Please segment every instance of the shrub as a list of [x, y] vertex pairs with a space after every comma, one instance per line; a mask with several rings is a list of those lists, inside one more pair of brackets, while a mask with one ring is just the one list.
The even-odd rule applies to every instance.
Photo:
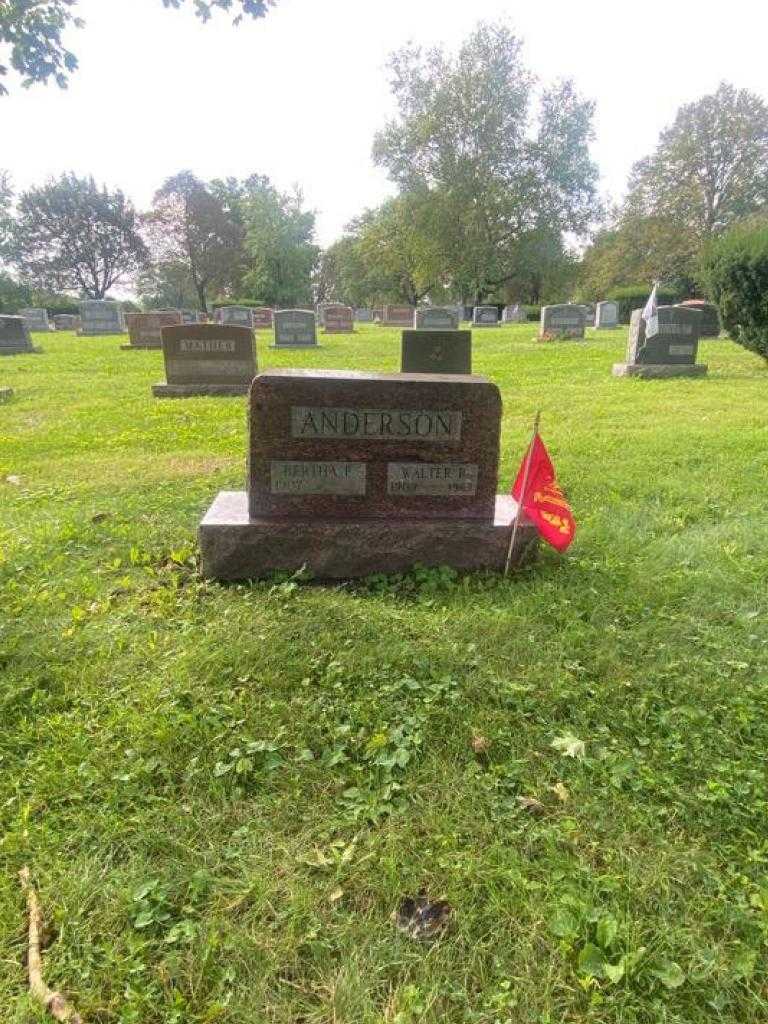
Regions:
[[768, 361], [768, 226], [746, 227], [734, 229], [712, 243], [702, 259], [702, 270], [711, 297], [718, 307], [724, 328], [734, 341]]
[[539, 322], [541, 314], [541, 305], [523, 305], [522, 308], [526, 315], [527, 321]]
[[[626, 324], [630, 322], [632, 310], [641, 309], [645, 306], [651, 290], [652, 285], [633, 285], [614, 289], [604, 298], [617, 302], [619, 306], [619, 319], [621, 323]], [[658, 305], [668, 305], [676, 303], [683, 297], [678, 290], [665, 287], [659, 287], [657, 294]]]

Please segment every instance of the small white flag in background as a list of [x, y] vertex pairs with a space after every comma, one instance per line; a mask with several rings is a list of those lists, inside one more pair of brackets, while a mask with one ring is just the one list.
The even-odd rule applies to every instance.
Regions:
[[657, 298], [658, 282], [655, 282], [651, 293], [642, 312], [642, 318], [646, 323], [652, 318], [656, 316], [658, 308], [657, 303]]

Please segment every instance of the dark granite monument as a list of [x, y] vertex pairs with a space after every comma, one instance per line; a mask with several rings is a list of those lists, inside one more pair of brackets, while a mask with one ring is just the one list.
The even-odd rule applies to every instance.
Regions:
[[641, 310], [632, 311], [626, 362], [614, 364], [613, 371], [614, 376], [635, 376], [643, 378], [664, 378], [684, 376], [704, 376], [707, 372], [707, 365], [696, 363], [702, 313], [683, 306], [661, 306], [647, 323], [643, 319]]
[[38, 353], [42, 350], [33, 346], [30, 334], [25, 321], [23, 317], [14, 315], [0, 315], [0, 355], [10, 355], [28, 353]]
[[323, 313], [324, 333], [328, 334], [345, 333], [354, 333], [353, 309], [348, 306], [337, 304], [326, 304], [323, 309]]
[[538, 336], [538, 341], [569, 340], [583, 340], [585, 327], [585, 311], [584, 306], [570, 303], [543, 306], [541, 312], [540, 330]]
[[[405, 570], [417, 563], [429, 566], [449, 565], [461, 569], [503, 569], [518, 507], [509, 495], [496, 495], [502, 401], [497, 387], [482, 377], [330, 371], [272, 370], [255, 377], [250, 394], [248, 492], [220, 492], [203, 520], [199, 532], [203, 573], [207, 578], [240, 579], [305, 568], [320, 578], [342, 578]], [[511, 563], [517, 565], [533, 556], [538, 542], [534, 527], [522, 522]]]
[[86, 300], [81, 303], [80, 310], [81, 327], [79, 333], [83, 336], [94, 336], [120, 334], [125, 334], [125, 323], [122, 308], [115, 302], [107, 300]]
[[316, 317], [314, 312], [301, 309], [275, 311], [274, 316], [275, 344], [269, 347], [278, 348], [312, 348], [317, 347]]
[[721, 326], [718, 308], [712, 303], [707, 302], [703, 300], [693, 299], [680, 303], [680, 307], [699, 311], [702, 315], [700, 337], [703, 338], [718, 338], [721, 332]]
[[472, 334], [471, 330], [460, 330], [456, 329], [439, 331], [432, 329], [423, 330], [406, 330], [402, 332], [401, 359], [401, 373], [471, 374]]
[[182, 324], [182, 316], [180, 311], [158, 311], [147, 313], [127, 313], [125, 318], [129, 333], [130, 343], [120, 347], [125, 350], [146, 349], [162, 349], [162, 329], [167, 326], [174, 326]]
[[256, 363], [253, 332], [250, 328], [231, 325], [200, 324], [194, 325], [167, 326], [162, 329], [162, 342], [167, 382], [153, 385], [152, 392], [155, 397], [226, 396], [246, 395], [256, 372]]

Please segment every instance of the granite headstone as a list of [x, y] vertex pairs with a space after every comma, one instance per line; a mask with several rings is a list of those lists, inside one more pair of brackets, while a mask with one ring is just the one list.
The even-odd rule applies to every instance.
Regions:
[[271, 307], [262, 306], [260, 307], [255, 307], [251, 309], [253, 327], [259, 329], [271, 329], [273, 326], [273, 311]]
[[78, 316], [69, 314], [55, 314], [53, 320], [56, 331], [69, 332], [75, 332], [79, 330], [80, 326], [80, 319]]
[[382, 322], [387, 325], [413, 327], [415, 307], [404, 305], [390, 305], [383, 306], [382, 317]]
[[[417, 563], [429, 566], [450, 565], [460, 569], [503, 569], [518, 507], [510, 496], [497, 496], [501, 403], [498, 387], [483, 378], [466, 375], [381, 374], [346, 371], [271, 370], [256, 377], [250, 392], [248, 492], [220, 492], [201, 524], [199, 536], [204, 577], [232, 579], [266, 576], [277, 570], [295, 571], [303, 567], [319, 578], [341, 578], [404, 570]], [[516, 566], [533, 556], [537, 545], [535, 528], [522, 520], [511, 562]]]
[[704, 376], [707, 372], [707, 365], [696, 363], [702, 315], [699, 311], [680, 306], [660, 306], [655, 316], [645, 322], [641, 310], [634, 310], [631, 317], [626, 362], [614, 364], [613, 371], [614, 376], [635, 376], [648, 379], [687, 376]]
[[128, 313], [125, 317], [130, 339], [129, 344], [120, 347], [125, 350], [142, 349], [162, 349], [162, 339], [161, 332], [164, 327], [178, 325], [182, 323], [181, 313], [179, 311], [167, 312], [156, 311], [147, 313]]
[[357, 307], [354, 312], [354, 320], [361, 323], [369, 323], [374, 321], [374, 310], [370, 308]]
[[705, 338], [718, 338], [721, 332], [721, 326], [719, 312], [717, 306], [712, 303], [701, 300], [694, 299], [685, 301], [679, 304], [684, 308], [688, 308], [699, 311], [702, 315], [700, 337]]
[[154, 385], [152, 391], [155, 397], [184, 397], [202, 395], [226, 396], [247, 394], [251, 382], [257, 373], [253, 329], [234, 325], [199, 324], [193, 325], [166, 326], [162, 330], [162, 342], [167, 382]]
[[23, 317], [15, 315], [0, 315], [0, 355], [9, 355], [38, 352], [41, 350], [33, 346], [29, 330]]
[[125, 323], [123, 311], [117, 302], [106, 300], [86, 300], [81, 303], [80, 310], [81, 327], [79, 333], [83, 336], [91, 336], [125, 334]]
[[317, 347], [316, 318], [314, 312], [302, 309], [294, 309], [292, 310], [279, 310], [274, 313], [275, 345], [270, 347], [279, 348], [312, 348]]
[[417, 330], [449, 331], [458, 329], [459, 321], [454, 308], [434, 306], [417, 308], [414, 314], [413, 327]]
[[45, 308], [26, 308], [19, 311], [19, 315], [23, 317], [30, 332], [48, 332], [52, 330], [49, 320], [48, 313]]
[[584, 339], [585, 321], [585, 311], [582, 305], [570, 304], [555, 304], [542, 307], [541, 313], [540, 330], [538, 336], [538, 340], [542, 341]]
[[433, 329], [417, 330], [402, 331], [401, 362], [401, 372], [408, 373], [453, 374], [471, 374], [472, 334], [470, 330], [453, 329], [440, 331]]
[[482, 306], [475, 306], [473, 310], [472, 321], [473, 327], [494, 327], [499, 325], [498, 307], [487, 305]]
[[619, 325], [619, 307], [618, 303], [612, 300], [607, 300], [596, 303], [595, 324], [596, 329], [616, 329]]
[[353, 333], [354, 329], [353, 310], [351, 307], [339, 304], [329, 304], [324, 307], [323, 313], [324, 315], [324, 328], [326, 334]]
[[250, 307], [236, 306], [225, 306], [219, 308], [220, 318], [219, 322], [226, 325], [228, 324], [241, 326], [252, 327], [252, 313]]
[[519, 304], [505, 306], [502, 313], [502, 323], [518, 323], [525, 322], [526, 318], [526, 314]]

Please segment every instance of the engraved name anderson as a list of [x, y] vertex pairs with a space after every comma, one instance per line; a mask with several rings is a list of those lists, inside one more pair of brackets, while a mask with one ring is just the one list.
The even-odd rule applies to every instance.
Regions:
[[460, 440], [462, 417], [461, 411], [441, 410], [396, 410], [294, 407], [291, 410], [291, 437], [296, 438], [324, 438], [331, 439], [354, 438], [394, 440], [428, 441], [445, 443]]

